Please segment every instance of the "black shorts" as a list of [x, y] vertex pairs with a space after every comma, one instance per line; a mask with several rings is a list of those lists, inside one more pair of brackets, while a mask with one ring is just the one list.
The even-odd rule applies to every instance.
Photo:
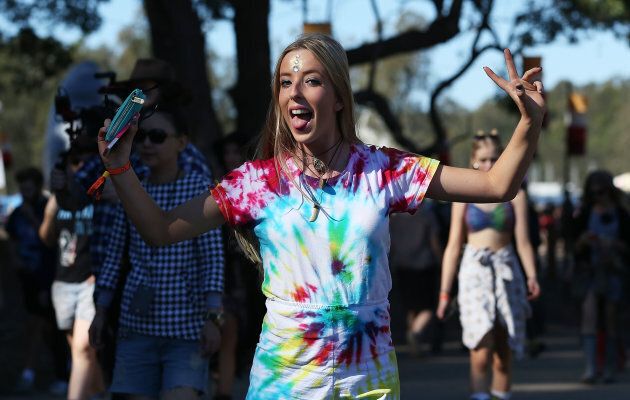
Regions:
[[429, 309], [433, 310], [437, 307], [437, 303], [439, 282], [439, 268], [435, 267], [419, 270], [400, 268], [397, 269], [398, 282], [404, 307], [408, 311], [414, 311], [416, 312]]

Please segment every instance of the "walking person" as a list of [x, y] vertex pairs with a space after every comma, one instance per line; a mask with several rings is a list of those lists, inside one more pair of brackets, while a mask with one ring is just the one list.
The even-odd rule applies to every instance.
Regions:
[[[389, 214], [397, 212], [414, 212], [426, 196], [446, 200], [489, 202], [504, 201], [515, 195], [535, 149], [544, 110], [541, 83], [528, 80], [541, 69], [535, 68], [518, 78], [509, 50], [505, 54], [510, 80], [504, 80], [486, 67], [486, 74], [511, 96], [522, 114], [512, 140], [496, 167], [486, 172], [442, 166], [435, 160], [393, 149], [365, 145], [359, 141], [355, 129], [352, 94], [345, 52], [339, 43], [325, 35], [313, 34], [300, 37], [281, 52], [274, 71], [272, 104], [261, 139], [259, 158], [227, 174], [213, 189], [167, 212], [147, 194], [131, 169], [117, 169], [127, 164], [136, 127], [132, 127], [109, 156], [102, 155], [126, 212], [142, 237], [151, 245], [159, 246], [191, 239], [225, 222], [254, 234], [248, 254], [262, 263], [267, 311], [250, 375], [249, 399], [369, 397], [396, 399], [400, 396], [396, 358], [390, 337], [388, 295], [391, 285], [387, 259], [389, 244]], [[99, 145], [102, 152], [106, 146], [101, 128]]]
[[45, 344], [52, 356], [55, 378], [49, 389], [51, 394], [62, 395], [66, 393], [68, 377], [67, 364], [68, 351], [63, 334], [56, 329], [54, 312], [50, 298], [50, 293], [55, 271], [55, 252], [43, 243], [38, 234], [39, 228], [43, 221], [44, 211], [48, 200], [43, 193], [43, 176], [39, 168], [29, 167], [16, 172], [16, 179], [23, 202], [9, 216], [6, 227], [14, 249], [14, 258], [17, 268], [17, 273], [21, 286], [23, 300], [28, 317], [25, 332], [28, 338], [25, 353], [25, 363], [16, 391], [23, 393], [31, 391], [34, 387], [36, 378], [35, 369], [38, 357]]
[[39, 229], [39, 235], [43, 242], [51, 246], [56, 246], [58, 251], [57, 266], [51, 293], [58, 328], [65, 332], [71, 350], [72, 364], [67, 395], [69, 399], [84, 400], [104, 392], [102, 374], [96, 358], [96, 354], [89, 344], [88, 329], [94, 317], [95, 309], [93, 300], [94, 282], [89, 245], [93, 207], [85, 202], [83, 191], [73, 185], [73, 175], [80, 167], [84, 159], [93, 154], [94, 142], [92, 137], [91, 147], [85, 147], [78, 141], [73, 142], [65, 160], [62, 164], [63, 170], [56, 171], [51, 179], [51, 186], [57, 186], [53, 196], [49, 199], [45, 209], [43, 222]]
[[[187, 100], [186, 91], [178, 81], [173, 67], [165, 61], [157, 59], [137, 59], [128, 80], [116, 82], [103, 88], [103, 92], [117, 95], [124, 99], [134, 88], [140, 88], [147, 96], [143, 105], [143, 116], [146, 117], [158, 108], [179, 106]], [[94, 274], [97, 278], [107, 255], [111, 228], [111, 224], [121, 207], [110, 180], [106, 180], [99, 200], [93, 202], [92, 234], [90, 241]], [[108, 308], [107, 326], [104, 330], [105, 334], [101, 339], [102, 343], [98, 350], [99, 361], [102, 367], [107, 382], [111, 383], [116, 351], [116, 340], [122, 292], [129, 268], [127, 259], [125, 255], [119, 262], [118, 287]], [[178, 158], [178, 166], [186, 173], [193, 170], [203, 176], [208, 182], [212, 182], [212, 176], [205, 157], [201, 154], [200, 150], [188, 141]], [[102, 161], [96, 153], [92, 158], [86, 160], [74, 176], [77, 183], [87, 191], [103, 172]], [[133, 168], [141, 179], [148, 175], [150, 171], [134, 152], [131, 158]], [[89, 135], [97, 132], [88, 132]]]
[[[208, 374], [208, 361], [204, 358], [217, 350], [220, 340], [219, 331], [221, 320], [221, 295], [223, 288], [223, 250], [219, 229], [211, 230], [197, 237], [170, 246], [150, 247], [140, 236], [138, 232], [129, 222], [121, 208], [111, 223], [108, 250], [97, 281], [96, 316], [90, 330], [91, 341], [95, 347], [101, 346], [109, 309], [119, 282], [120, 262], [126, 247], [126, 237], [129, 230], [128, 257], [131, 265], [122, 294], [114, 370], [110, 391], [130, 399], [157, 399], [160, 395], [167, 399], [196, 399], [207, 390]], [[172, 209], [208, 189], [208, 180], [194, 169], [184, 169], [178, 161], [187, 144], [187, 124], [178, 109], [161, 108], [142, 121], [136, 137], [136, 146], [142, 162], [150, 170], [142, 185], [163, 209]]]
[[390, 217], [391, 249], [389, 261], [392, 273], [397, 275], [399, 288], [406, 314], [407, 322], [406, 340], [413, 356], [418, 356], [421, 343], [430, 339], [432, 353], [437, 353], [441, 345], [441, 339], [436, 331], [430, 333], [438, 298], [440, 266], [443, 252], [443, 247], [440, 241], [440, 230], [433, 203], [429, 203], [420, 208], [415, 214], [395, 214]]
[[629, 273], [630, 247], [630, 216], [621, 204], [621, 192], [613, 185], [613, 177], [608, 171], [592, 171], [587, 177], [584, 186], [582, 204], [573, 222], [575, 269], [573, 280], [573, 292], [581, 298], [581, 326], [582, 342], [586, 363], [582, 381], [586, 383], [595, 383], [598, 377], [596, 362], [597, 345], [596, 336], [600, 327], [605, 333], [605, 357], [603, 376], [603, 381], [609, 383], [614, 381], [617, 367], [617, 349], [619, 330], [619, 309], [624, 293], [624, 281]]
[[[463, 332], [463, 343], [470, 351], [471, 400], [489, 400], [491, 393], [494, 399], [509, 399], [512, 376], [512, 353], [521, 358], [525, 344], [525, 321], [530, 311], [528, 300], [539, 296], [540, 290], [537, 278], [534, 252], [529, 237], [526, 194], [521, 189], [513, 200], [495, 204], [453, 203], [449, 239], [444, 255], [442, 267], [442, 279], [437, 316], [443, 319], [448, 306], [462, 248], [465, 244], [458, 275], [458, 301]], [[494, 131], [489, 133], [481, 132], [474, 137], [471, 158], [471, 168], [481, 171], [491, 171], [499, 161], [502, 149], [498, 134]], [[521, 272], [519, 257], [522, 261], [526, 276], [526, 281]], [[516, 251], [511, 243], [515, 238]]]

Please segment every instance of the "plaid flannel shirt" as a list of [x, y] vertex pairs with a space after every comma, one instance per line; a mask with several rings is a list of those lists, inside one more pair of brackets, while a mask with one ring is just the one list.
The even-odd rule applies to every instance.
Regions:
[[[92, 271], [97, 277], [104, 262], [109, 240], [110, 224], [116, 214], [121, 208], [120, 204], [103, 200], [94, 203], [94, 213], [92, 223], [93, 230], [90, 239], [90, 249], [92, 260]], [[178, 162], [181, 169], [186, 173], [194, 171], [204, 177], [208, 182], [212, 182], [212, 175], [207, 165], [205, 157], [195, 146], [189, 143], [181, 153]], [[100, 156], [96, 155], [85, 162], [83, 166], [75, 173], [74, 178], [86, 191], [103, 172], [103, 165]], [[134, 170], [141, 181], [149, 175], [149, 169], [139, 159], [134, 152], [131, 157], [131, 162]]]
[[[127, 278], [121, 304], [120, 326], [138, 333], [154, 336], [196, 340], [204, 324], [204, 314], [207, 308], [208, 296], [223, 292], [223, 268], [224, 264], [222, 240], [220, 229], [214, 229], [194, 239], [163, 247], [150, 247], [144, 242], [134, 226], [129, 223], [123, 211], [119, 207], [113, 221], [108, 224], [109, 234], [109, 244], [102, 269], [97, 279], [97, 304], [106, 306], [118, 282], [120, 261], [125, 245], [126, 232], [130, 233], [129, 252], [131, 270]], [[162, 209], [168, 210], [194, 197], [207, 190], [208, 184], [207, 180], [193, 170], [175, 182], [157, 185], [148, 183], [146, 179], [143, 183], [147, 192]], [[131, 312], [130, 306], [134, 294], [141, 285], [152, 287], [154, 293], [149, 313], [145, 315], [138, 315]]]

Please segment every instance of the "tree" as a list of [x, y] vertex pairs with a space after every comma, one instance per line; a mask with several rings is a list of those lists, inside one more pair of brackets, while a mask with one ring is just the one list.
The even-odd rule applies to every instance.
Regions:
[[[421, 148], [403, 136], [399, 122], [390, 109], [387, 99], [372, 89], [363, 90], [356, 93], [357, 102], [372, 105], [381, 116], [398, 142], [416, 152], [428, 154], [440, 152], [447, 146], [447, 132], [439, 110], [439, 100], [444, 91], [465, 73], [472, 64], [484, 53], [490, 50], [501, 50], [507, 47], [512, 49], [514, 55], [518, 55], [528, 46], [551, 42], [562, 34], [573, 40], [577, 40], [577, 33], [586, 29], [611, 29], [620, 35], [630, 33], [630, 3], [626, 0], [613, 0], [603, 1], [591, 0], [531, 1], [527, 3], [523, 10], [515, 15], [510, 25], [512, 29], [505, 38], [501, 38], [494, 26], [492, 15], [495, 5], [494, 0], [455, 0], [448, 2], [441, 0], [431, 0], [436, 17], [423, 27], [418, 27], [385, 39], [380, 32], [376, 42], [364, 44], [347, 52], [350, 65], [369, 63], [375, 64], [379, 60], [396, 55], [423, 50], [444, 42], [451, 40], [462, 33], [460, 26], [465, 20], [470, 26], [469, 30], [473, 37], [468, 55], [456, 72], [440, 81], [431, 91], [429, 113], [435, 137], [432, 145]], [[377, 31], [382, 22], [378, 13], [375, 0], [370, 0], [377, 20]]]
[[[10, 139], [14, 167], [18, 169], [25, 166], [38, 165], [42, 153], [43, 139], [43, 128], [56, 86], [57, 77], [72, 63], [71, 49], [67, 48], [52, 38], [40, 38], [29, 28], [21, 28], [13, 38], [0, 39], [0, 100], [2, 107], [0, 114], [0, 140]], [[9, 189], [13, 187], [12, 174], [8, 174]]]
[[191, 136], [204, 154], [210, 158], [214, 158], [212, 150], [214, 140], [220, 138], [222, 129], [217, 120], [212, 103], [211, 90], [207, 72], [205, 41], [201, 28], [201, 22], [192, 2], [188, 0], [184, 0], [175, 2], [167, 0], [144, 0], [144, 6], [149, 22], [153, 55], [172, 64], [185, 87], [191, 92], [191, 102], [187, 109], [188, 118], [191, 125]]
[[630, 41], [630, 2], [626, 0], [541, 0], [535, 2], [529, 11], [520, 15], [520, 21], [524, 24], [539, 24], [542, 28], [537, 34], [541, 36], [537, 40], [553, 40], [559, 35], [566, 35], [570, 41], [575, 42], [579, 40], [578, 33], [587, 30], [610, 30], [620, 37], [624, 37]]
[[[213, 141], [221, 136], [221, 128], [217, 121], [212, 104], [211, 90], [208, 79], [204, 37], [201, 30], [201, 22], [197, 14], [198, 1], [193, 4], [191, 0], [172, 2], [161, 0], [151, 1], [145, 0], [144, 5], [151, 32], [153, 55], [170, 62], [178, 73], [184, 84], [191, 92], [193, 100], [188, 110], [191, 124], [191, 136], [206, 155], [212, 158], [211, 148]], [[0, 8], [5, 16], [19, 26], [29, 26], [35, 21], [48, 21], [78, 28], [85, 33], [93, 32], [102, 23], [97, 11], [98, 5], [108, 0], [44, 0], [37, 2], [25, 0], [0, 0]], [[41, 56], [51, 56], [45, 50]]]
[[[620, 35], [627, 34], [630, 24], [628, 0], [532, 0], [526, 3], [511, 23], [512, 30], [503, 38], [498, 34], [492, 14], [496, 2], [492, 0], [425, 0], [433, 9], [434, 18], [386, 38], [380, 29], [377, 41], [363, 44], [347, 51], [350, 66], [370, 64], [373, 71], [381, 60], [395, 56], [425, 50], [459, 37], [470, 36], [470, 52], [455, 73], [445, 77], [432, 89], [429, 113], [435, 136], [432, 144], [420, 148], [404, 137], [396, 113], [390, 106], [391, 100], [370, 85], [356, 93], [357, 102], [374, 107], [381, 114], [397, 140], [416, 152], [435, 153], [447, 146], [447, 132], [440, 112], [441, 96], [450, 85], [463, 75], [479, 56], [488, 51], [511, 47], [516, 55], [527, 46], [550, 42], [561, 34], [577, 41], [577, 33], [585, 29], [611, 29]], [[236, 128], [253, 136], [261, 125], [265, 115], [269, 98], [269, 37], [268, 28], [270, 0], [185, 0], [177, 2], [143, 0], [148, 16], [154, 54], [171, 62], [193, 90], [197, 112], [194, 116], [196, 139], [208, 155], [212, 141], [221, 134], [221, 128], [214, 113], [210, 92], [211, 88], [205, 73], [206, 61], [201, 22], [213, 19], [226, 18], [232, 20], [237, 40], [237, 56], [238, 76], [236, 85], [230, 91], [236, 110]], [[105, 0], [43, 0], [36, 3], [29, 0], [0, 0], [2, 13], [16, 23], [26, 25], [34, 19], [43, 18], [78, 27], [85, 32], [95, 29], [101, 21], [95, 8]], [[365, 0], [372, 6], [378, 22], [382, 26], [376, 0]]]

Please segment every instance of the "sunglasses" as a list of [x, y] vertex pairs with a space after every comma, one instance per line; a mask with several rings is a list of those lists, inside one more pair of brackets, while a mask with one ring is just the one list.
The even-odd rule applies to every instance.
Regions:
[[167, 132], [161, 129], [155, 129], [146, 130], [142, 129], [138, 129], [138, 130], [134, 138], [134, 142], [139, 143], [143, 143], [147, 137], [148, 137], [152, 144], [160, 144], [164, 143], [167, 137], [172, 136], [176, 136], [167, 133]]
[[473, 139], [476, 140], [482, 140], [488, 138], [495, 140], [498, 140], [499, 137], [498, 133], [496, 129], [492, 129], [491, 131], [487, 132], [480, 130], [474, 135]]

